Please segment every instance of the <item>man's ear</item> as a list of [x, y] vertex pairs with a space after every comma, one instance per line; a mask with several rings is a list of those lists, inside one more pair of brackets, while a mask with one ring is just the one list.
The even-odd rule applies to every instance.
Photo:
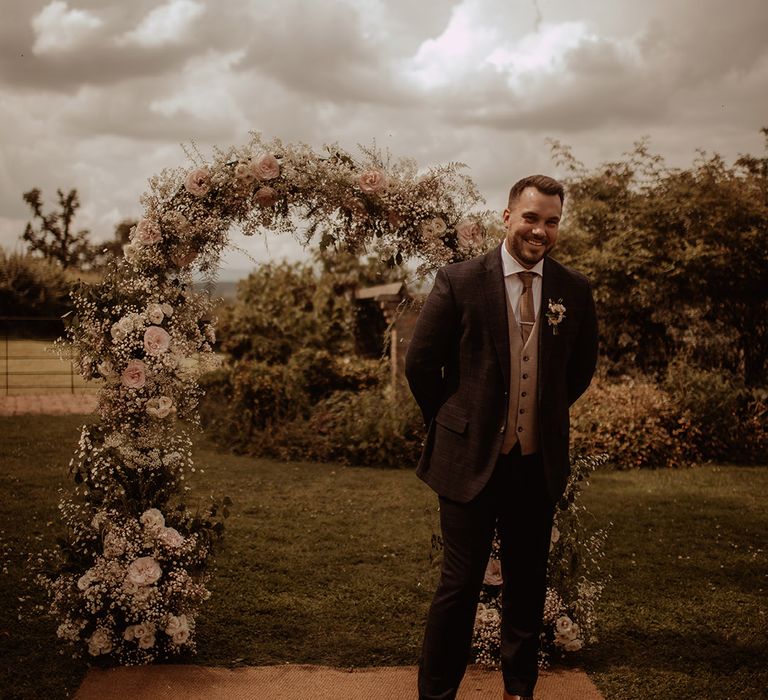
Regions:
[[505, 224], [508, 223], [510, 215], [510, 211], [507, 207], [507, 209], [505, 209], [503, 213], [503, 217], [502, 217]]

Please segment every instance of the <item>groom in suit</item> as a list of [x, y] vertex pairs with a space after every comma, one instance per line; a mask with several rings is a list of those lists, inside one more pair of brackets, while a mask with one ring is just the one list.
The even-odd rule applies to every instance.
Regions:
[[538, 650], [546, 588], [546, 573], [554, 508], [564, 491], [569, 473], [569, 407], [588, 387], [595, 368], [597, 353], [597, 327], [594, 303], [587, 278], [548, 257], [557, 240], [564, 196], [563, 185], [549, 177], [540, 175], [523, 178], [512, 187], [503, 217], [506, 233], [503, 243], [485, 255], [440, 269], [418, 320], [406, 359], [406, 375], [429, 431], [416, 474], [438, 493], [444, 554], [441, 576], [428, 616], [419, 670], [418, 687], [420, 700], [448, 700], [455, 697], [468, 662], [477, 605], [495, 529], [500, 533], [502, 579], [501, 662], [506, 698], [532, 698], [537, 676]]

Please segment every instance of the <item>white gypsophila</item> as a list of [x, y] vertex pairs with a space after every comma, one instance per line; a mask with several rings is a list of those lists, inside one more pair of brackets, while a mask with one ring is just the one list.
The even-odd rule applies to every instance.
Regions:
[[114, 531], [109, 531], [104, 535], [103, 550], [104, 556], [108, 558], [113, 558], [121, 556], [125, 552], [127, 545], [126, 539]]
[[77, 584], [77, 588], [81, 591], [86, 591], [92, 584], [98, 580], [96, 575], [93, 569], [89, 569], [78, 579]]
[[76, 641], [79, 637], [81, 631], [86, 624], [84, 620], [75, 621], [68, 619], [57, 627], [57, 636], [68, 641]]

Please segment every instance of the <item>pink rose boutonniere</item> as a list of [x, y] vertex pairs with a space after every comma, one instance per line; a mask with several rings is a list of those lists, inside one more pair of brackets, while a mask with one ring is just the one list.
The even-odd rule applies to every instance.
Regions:
[[558, 326], [566, 318], [566, 308], [562, 302], [562, 298], [561, 298], [556, 302], [551, 299], [548, 300], [548, 309], [545, 315], [548, 323], [552, 327], [553, 335], [558, 335]]

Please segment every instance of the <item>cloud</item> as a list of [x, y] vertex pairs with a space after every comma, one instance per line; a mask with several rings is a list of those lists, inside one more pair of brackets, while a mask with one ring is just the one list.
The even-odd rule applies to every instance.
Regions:
[[117, 45], [129, 45], [133, 44], [141, 47], [150, 48], [179, 43], [186, 38], [193, 23], [204, 14], [206, 9], [204, 5], [194, 0], [172, 0], [168, 3], [160, 6], [148, 13], [138, 26], [117, 39]]
[[237, 79], [232, 70], [242, 59], [245, 52], [241, 50], [222, 54], [211, 51], [188, 62], [179, 80], [174, 82], [174, 86], [178, 86], [173, 94], [151, 101], [148, 108], [151, 112], [167, 117], [186, 116], [203, 121], [215, 121], [227, 123], [238, 122], [241, 127], [245, 127], [242, 111], [233, 93], [233, 84]]
[[310, 4], [289, 0], [281, 4], [269, 7], [252, 6], [253, 31], [249, 51], [241, 67], [271, 78], [287, 89], [311, 97], [320, 102], [365, 102], [379, 104], [401, 103], [409, 98], [394, 74], [392, 61], [393, 45], [386, 42], [382, 33], [375, 32], [375, 27], [363, 18], [359, 9], [342, 2]]
[[67, 3], [61, 0], [54, 0], [32, 18], [32, 27], [35, 35], [35, 39], [32, 50], [36, 55], [55, 54], [71, 51], [85, 44], [95, 31], [102, 27], [103, 21], [93, 14], [86, 11], [75, 9], [69, 9]]

